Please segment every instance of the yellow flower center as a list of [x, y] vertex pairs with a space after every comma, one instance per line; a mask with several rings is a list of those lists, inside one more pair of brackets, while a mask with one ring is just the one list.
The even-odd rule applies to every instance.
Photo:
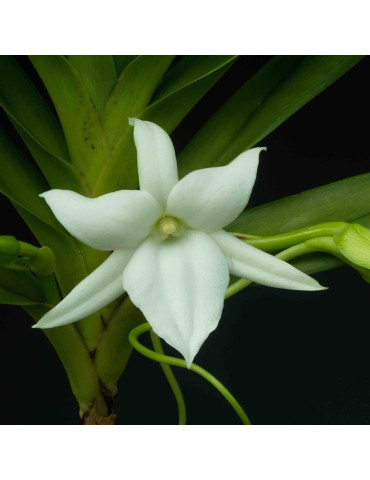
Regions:
[[159, 235], [164, 238], [169, 236], [173, 236], [178, 237], [182, 232], [183, 226], [179, 220], [173, 217], [169, 216], [165, 216], [157, 222], [156, 226], [156, 230]]

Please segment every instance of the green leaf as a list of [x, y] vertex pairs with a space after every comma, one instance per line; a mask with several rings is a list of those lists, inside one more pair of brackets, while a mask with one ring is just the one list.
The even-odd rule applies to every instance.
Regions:
[[217, 55], [195, 56], [189, 55], [182, 58], [168, 71], [153, 95], [152, 103], [156, 102], [177, 93], [184, 88], [189, 87], [190, 85], [208, 77], [226, 66], [229, 68], [238, 57], [234, 55]]
[[85, 194], [86, 190], [83, 179], [70, 163], [68, 150], [63, 131], [59, 122], [31, 81], [12, 57], [0, 57], [0, 63], [5, 73], [0, 79], [0, 103], [39, 166], [52, 188], [68, 188]]
[[27, 272], [14, 270], [0, 267], [0, 303], [4, 304], [21, 305], [32, 305], [45, 303], [46, 300], [41, 287], [37, 279], [31, 274]]
[[0, 103], [34, 158], [52, 188], [65, 188], [72, 189], [81, 193], [86, 193], [86, 187], [83, 179], [70, 162], [67, 146], [61, 126], [57, 119], [31, 81], [12, 57], [0, 57], [0, 64], [4, 70], [4, 74], [0, 79]]
[[[153, 71], [155, 63], [157, 70], [162, 66], [152, 58], [144, 57], [139, 57], [127, 67], [120, 79], [107, 105], [104, 125], [107, 135], [111, 137], [110, 146], [116, 145], [111, 163], [112, 167], [107, 164], [98, 182], [95, 193], [100, 194], [107, 190], [107, 184], [111, 190], [123, 188], [137, 188], [137, 178], [136, 155], [132, 134], [132, 130], [127, 124], [127, 117], [136, 116], [160, 124], [167, 132], [171, 132], [202, 97], [229, 68], [235, 60], [236, 56], [189, 56], [182, 59], [173, 67], [167, 73], [160, 82], [152, 97], [154, 83], [148, 84], [145, 71]], [[124, 95], [131, 85], [137, 85], [135, 90], [137, 97]], [[158, 72], [157, 83], [168, 65], [168, 60]], [[121, 162], [123, 158], [127, 159], [125, 163]], [[150, 98], [151, 104], [146, 106]], [[147, 91], [146, 97], [141, 96]], [[158, 57], [164, 62], [164, 57]], [[124, 185], [121, 178], [125, 179]]]
[[87, 195], [89, 191], [84, 178], [76, 169], [73, 164], [53, 155], [53, 154], [41, 147], [37, 142], [24, 131], [22, 127], [13, 122], [16, 129], [32, 155], [49, 184], [50, 188], [56, 188], [72, 190], [79, 193]]
[[56, 117], [34, 85], [13, 57], [9, 56], [2, 56], [0, 59], [1, 72], [0, 79], [0, 104], [12, 120], [18, 125], [32, 138], [47, 151], [56, 156], [65, 160], [69, 160], [69, 155], [62, 128]]
[[321, 272], [344, 266], [344, 263], [337, 258], [323, 253], [312, 253], [314, 254], [305, 255], [301, 257], [294, 259], [290, 262], [293, 266], [307, 274], [310, 275]]
[[37, 169], [30, 158], [16, 146], [12, 142], [6, 133], [0, 129], [0, 192], [32, 214], [55, 228], [61, 228], [43, 199], [38, 196], [42, 192], [49, 190], [49, 186], [38, 172]]
[[102, 335], [96, 351], [95, 363], [99, 376], [104, 384], [114, 392], [117, 382], [126, 367], [132, 351], [132, 347], [128, 340], [129, 333], [134, 328], [145, 321], [143, 314], [137, 307], [132, 304], [131, 300], [127, 297], [121, 304], [112, 317]]
[[129, 116], [135, 116], [139, 115], [149, 102], [157, 86], [161, 80], [164, 74], [173, 60], [173, 56], [139, 56], [127, 66], [119, 78], [108, 100], [103, 117], [103, 122], [106, 132], [109, 145], [114, 148], [129, 129], [128, 120]]
[[[70, 324], [55, 328], [42, 330], [52, 344], [58, 355], [64, 367], [69, 379], [71, 386], [73, 392], [80, 404], [80, 409], [87, 409], [88, 405], [98, 401], [101, 397], [100, 384], [89, 353], [74, 324]], [[25, 306], [23, 307], [36, 322], [48, 311], [48, 307], [38, 305], [36, 306]]]
[[115, 64], [112, 56], [108, 55], [72, 55], [67, 58], [71, 64], [78, 72], [95, 106], [98, 113], [100, 114], [103, 110], [110, 93], [117, 80]]
[[198, 132], [182, 152], [179, 158], [179, 171], [182, 176], [195, 169], [227, 164], [243, 151], [253, 146], [281, 124], [305, 104], [343, 75], [364, 57], [361, 56], [277, 56], [269, 62], [225, 103]]
[[135, 55], [113, 55], [114, 64], [116, 69], [117, 77], [119, 77], [123, 71], [137, 56]]
[[370, 173], [367, 173], [336, 182], [291, 196], [247, 210], [226, 229], [230, 231], [263, 236], [286, 232], [312, 225], [325, 222], [335, 221], [358, 222], [359, 217], [365, 217], [365, 224], [370, 214]]
[[150, 105], [145, 110], [141, 116], [141, 118], [152, 121], [161, 125], [166, 131], [170, 133], [205, 94], [225, 73], [231, 66], [237, 57], [235, 56], [218, 56], [186, 56], [177, 63], [166, 75], [156, 91]]
[[[106, 252], [99, 252], [91, 249], [81, 244], [73, 239], [66, 233], [61, 232], [49, 226], [25, 210], [21, 207], [17, 206], [18, 211], [29, 226], [41, 245], [45, 245], [52, 249], [56, 259], [56, 277], [62, 293], [64, 297], [82, 280], [106, 257]], [[100, 312], [94, 314], [78, 322], [76, 326], [88, 347], [90, 351], [94, 350], [103, 329]]]
[[363, 216], [361, 216], [355, 219], [357, 223], [358, 223], [368, 228], [370, 228], [370, 213]]
[[86, 178], [87, 184], [91, 186], [91, 178], [109, 156], [109, 151], [98, 113], [87, 89], [80, 75], [67, 59], [61, 56], [30, 56], [31, 60], [45, 85], [54, 104], [63, 127], [71, 157], [72, 162]]
[[[69, 236], [55, 218], [44, 200], [37, 195], [49, 188], [27, 157], [15, 147], [5, 134], [0, 131], [0, 164], [1, 168], [0, 191], [9, 197], [12, 202], [40, 243], [51, 248], [56, 256], [57, 262], [56, 274], [62, 293], [65, 295], [90, 272], [99, 265], [105, 257], [106, 253], [93, 250], [81, 244]], [[82, 332], [85, 340], [91, 350], [94, 349], [102, 327], [99, 313], [80, 322], [78, 327]]]
[[96, 175], [92, 182], [95, 186], [93, 195], [97, 195], [122, 188], [137, 188], [137, 173], [136, 158], [133, 140], [132, 129], [128, 124], [128, 118], [138, 116], [148, 104], [156, 88], [172, 61], [174, 56], [139, 56], [124, 69], [108, 99], [102, 118], [104, 129], [109, 147], [113, 153], [105, 158], [100, 169], [95, 170]]

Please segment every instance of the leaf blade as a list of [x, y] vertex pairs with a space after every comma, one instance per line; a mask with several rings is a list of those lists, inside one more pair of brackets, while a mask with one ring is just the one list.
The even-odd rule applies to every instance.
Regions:
[[[194, 169], [227, 164], [241, 152], [253, 146], [300, 108], [345, 73], [364, 57], [358, 56], [282, 56], [274, 58], [269, 62], [228, 100], [198, 132], [181, 153], [179, 157], [179, 172], [182, 177]], [[206, 143], [209, 138], [213, 139], [211, 147]]]
[[69, 155], [63, 132], [60, 124], [55, 116], [48, 106], [43, 98], [34, 85], [13, 57], [9, 56], [1, 56], [0, 61], [2, 72], [0, 79], [0, 103], [9, 116], [15, 120], [23, 129], [26, 132], [48, 151], [68, 162]]
[[13, 270], [9, 268], [4, 268], [0, 267], [0, 303], [14, 305], [30, 305], [45, 304], [46, 299], [43, 293], [42, 288], [37, 279], [31, 274], [27, 272]]
[[[122, 188], [137, 188], [137, 174], [135, 149], [131, 132], [128, 126], [123, 126], [127, 116], [136, 116], [156, 123], [170, 133], [202, 97], [230, 67], [235, 60], [236, 56], [188, 56], [181, 60], [165, 74], [155, 91], [148, 106], [149, 94], [144, 102], [128, 101], [117, 91], [110, 100], [115, 103], [118, 97], [122, 98], [120, 106], [120, 120], [113, 118], [112, 113], [115, 107], [107, 108], [105, 127], [112, 137], [111, 143], [117, 142], [113, 156], [114, 168], [105, 173], [105, 178], [100, 179], [95, 192], [100, 194], [106, 192], [106, 185], [109, 185], [111, 190], [116, 190]], [[130, 65], [125, 72], [126, 89], [141, 67], [143, 71], [150, 66], [147, 59], [143, 60], [138, 59]], [[120, 182], [120, 178], [130, 178], [130, 183], [126, 180], [124, 185]], [[118, 160], [125, 157], [126, 165]], [[130, 165], [127, 164], [128, 159], [130, 159]], [[121, 141], [117, 139], [121, 136]]]
[[159, 86], [150, 105], [146, 108], [140, 117], [146, 120], [152, 121], [161, 125], [169, 134], [197, 103], [226, 72], [231, 67], [237, 56], [186, 56], [171, 69], [169, 71]]
[[137, 56], [135, 55], [113, 55], [113, 59], [115, 66], [117, 77], [119, 77], [123, 71]]
[[31, 159], [14, 144], [2, 129], [0, 129], [0, 165], [1, 169], [0, 188], [0, 192], [7, 196], [11, 200], [22, 206], [26, 210], [46, 223], [55, 227], [60, 228], [58, 224], [51, 212], [47, 207], [45, 203], [38, 195], [43, 192], [49, 189], [49, 186], [39, 173], [33, 164]]
[[63, 127], [72, 162], [86, 178], [87, 183], [91, 188], [91, 178], [110, 154], [99, 116], [87, 89], [79, 74], [67, 59], [61, 56], [43, 55], [45, 56], [29, 56], [32, 62], [45, 85], [56, 109]]
[[116, 67], [112, 56], [108, 55], [69, 55], [68, 59], [72, 66], [77, 70], [89, 93], [99, 115], [103, 110], [110, 93], [117, 80]]
[[98, 195], [123, 188], [137, 188], [137, 176], [136, 157], [133, 144], [132, 129], [128, 123], [128, 118], [138, 116], [149, 102], [159, 82], [173, 60], [173, 56], [147, 56], [143, 55], [136, 58], [124, 69], [108, 99], [102, 117], [103, 127], [107, 137], [107, 142], [111, 151], [111, 155], [105, 159], [104, 165], [100, 169], [95, 171], [94, 184], [94, 195]]
[[269, 203], [246, 210], [241, 216], [228, 226], [226, 230], [256, 235], [270, 235], [289, 231], [315, 224], [333, 221], [340, 221], [353, 222], [370, 214], [370, 173], [366, 173], [316, 188]]

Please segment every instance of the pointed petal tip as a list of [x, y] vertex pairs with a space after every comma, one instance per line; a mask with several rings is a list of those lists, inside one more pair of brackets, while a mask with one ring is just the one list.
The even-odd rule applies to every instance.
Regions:
[[187, 369], [191, 370], [190, 369], [192, 365], [195, 355], [191, 353], [190, 348], [187, 348], [186, 351], [179, 352], [183, 355], [186, 365]]
[[137, 119], [133, 117], [129, 117], [128, 119], [128, 123], [130, 126], [134, 126]]
[[53, 310], [51, 310], [44, 315], [44, 316], [39, 319], [37, 323], [32, 326], [33, 329], [46, 329], [54, 327], [52, 326], [54, 325], [49, 326], [48, 324], [50, 323], [50, 312]]
[[189, 361], [191, 360], [185, 358], [185, 362], [188, 369], [190, 370], [192, 365], [192, 361]]
[[43, 329], [48, 327], [44, 327], [41, 323], [40, 325], [41, 322], [39, 320], [36, 324], [31, 327], [31, 328], [36, 329]]
[[311, 280], [312, 281], [307, 281], [307, 278], [306, 279], [304, 284], [300, 285], [297, 284], [297, 288], [295, 288], [295, 290], [308, 291], [324, 291], [328, 289], [328, 287], [323, 286], [317, 281], [312, 277], [309, 276], [309, 275], [303, 274], [307, 277]]
[[[269, 149], [266, 147], [252, 147], [254, 148], [249, 148], [243, 151], [242, 154], [252, 151], [258, 151], [258, 153], [263, 152], [261, 151], [266, 151]], [[233, 160], [235, 160], [239, 157], [237, 157]]]
[[[57, 195], [64, 192], [71, 192], [68, 190], [56, 189], [53, 189], [46, 191], [38, 195], [39, 197], [43, 198], [47, 201], [48, 197], [55, 198], [55, 195]], [[73, 193], [75, 193], [74, 191]]]

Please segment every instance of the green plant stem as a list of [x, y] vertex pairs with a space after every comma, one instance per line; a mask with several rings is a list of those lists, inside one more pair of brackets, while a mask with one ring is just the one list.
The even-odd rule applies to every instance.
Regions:
[[347, 228], [348, 224], [344, 222], [327, 222], [281, 234], [263, 237], [249, 237], [246, 235], [235, 233], [234, 235], [239, 236], [248, 244], [264, 251], [272, 251], [281, 250], [318, 237], [332, 236]]
[[[160, 365], [174, 394], [177, 403], [179, 420], [178, 421], [179, 425], [186, 425], [186, 407], [183, 395], [180, 387], [170, 366], [164, 362], [160, 362]], [[150, 333], [153, 346], [156, 352], [161, 355], [165, 355], [161, 342], [158, 336], [150, 329]]]
[[[151, 328], [148, 323], [140, 325], [132, 330], [129, 335], [129, 341], [134, 349], [136, 350], [144, 356], [152, 360], [174, 366], [187, 369], [185, 361], [177, 358], [157, 353], [145, 347], [138, 341], [138, 337], [142, 334], [149, 331]], [[192, 364], [190, 370], [201, 376], [215, 387], [232, 407], [240, 418], [243, 424], [250, 425], [250, 421], [243, 409], [232, 394], [228, 391], [224, 385], [208, 372], [196, 364]]]

